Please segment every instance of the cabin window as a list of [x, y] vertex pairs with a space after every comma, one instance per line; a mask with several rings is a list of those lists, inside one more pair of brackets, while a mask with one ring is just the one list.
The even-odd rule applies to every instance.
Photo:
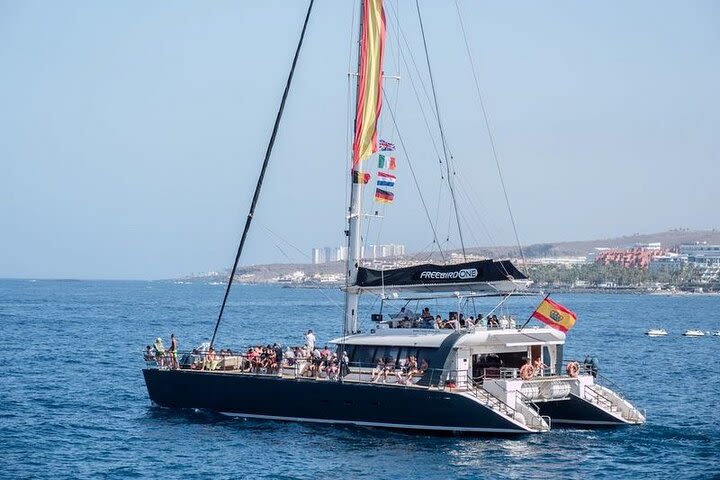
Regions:
[[552, 355], [548, 346], [543, 346], [543, 358], [542, 360], [544, 364], [548, 365], [548, 367], [552, 367], [553, 361], [554, 360]]
[[412, 355], [416, 357], [419, 365], [425, 360], [429, 364], [429, 357], [436, 348], [398, 347], [392, 346], [388, 347], [384, 346], [348, 345], [346, 350], [351, 365], [363, 367], [374, 367], [380, 357], [387, 360], [389, 358], [391, 362], [395, 362], [395, 366], [399, 368], [399, 360], [406, 360], [408, 356]]
[[556, 346], [555, 371], [556, 375], [561, 375], [562, 373], [563, 353], [564, 345], [560, 344]]
[[[377, 357], [376, 350], [381, 350], [382, 348], [378, 349], [377, 347], [373, 346], [361, 346], [355, 346], [352, 357], [349, 355], [351, 365], [354, 365], [364, 367], [373, 366], [376, 362]], [[381, 355], [383, 352], [377, 352]]]

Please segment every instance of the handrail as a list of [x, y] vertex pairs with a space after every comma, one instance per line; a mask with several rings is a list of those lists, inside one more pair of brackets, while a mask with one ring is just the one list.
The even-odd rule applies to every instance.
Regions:
[[589, 385], [585, 385], [585, 389], [590, 391], [596, 398], [596, 403], [603, 403], [610, 408], [615, 407], [620, 409], [618, 405], [610, 398], [609, 398], [601, 392]]

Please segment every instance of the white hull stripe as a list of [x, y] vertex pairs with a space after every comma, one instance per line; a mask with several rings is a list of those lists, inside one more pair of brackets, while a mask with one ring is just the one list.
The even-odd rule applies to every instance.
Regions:
[[604, 421], [584, 420], [560, 419], [552, 418], [552, 423], [555, 424], [559, 423], [564, 424], [592, 425], [624, 425], [628, 422], [618, 421]]
[[402, 429], [421, 430], [428, 430], [450, 432], [467, 432], [508, 433], [536, 433], [531, 430], [465, 427], [418, 425], [387, 423], [344, 420], [320, 419], [313, 418], [295, 417], [249, 414], [229, 412], [218, 412], [224, 415], [245, 418], [253, 418], [285, 421], [304, 422], [334, 424], [349, 424], [361, 426]]

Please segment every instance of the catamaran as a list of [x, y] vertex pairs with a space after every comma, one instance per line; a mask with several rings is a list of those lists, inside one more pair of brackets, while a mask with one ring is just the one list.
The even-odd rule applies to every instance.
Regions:
[[[252, 358], [227, 352], [217, 360], [211, 352], [252, 219], [313, 6], [310, 1], [276, 120], [210, 344], [174, 362], [156, 361], [151, 355], [143, 374], [151, 402], [166, 408], [203, 409], [244, 418], [356, 425], [411, 430], [460, 433], [505, 433], [520, 434], [546, 432], [555, 424], [592, 425], [642, 424], [645, 416], [620, 394], [606, 387], [593, 363], [566, 362], [563, 355], [566, 333], [576, 319], [573, 313], [546, 297], [533, 315], [548, 325], [526, 326], [507, 316], [468, 314], [477, 298], [498, 297], [501, 303], [528, 290], [532, 282], [509, 260], [486, 259], [437, 262], [390, 268], [373, 268], [362, 259], [362, 193], [369, 175], [362, 171], [364, 162], [379, 150], [377, 133], [383, 95], [383, 54], [386, 37], [386, 24], [383, 0], [361, 0], [361, 7], [354, 138], [348, 180], [351, 184], [346, 233], [348, 251], [344, 289], [345, 301], [342, 335], [333, 341], [339, 363], [323, 372], [313, 358], [286, 358], [272, 367], [253, 367]], [[381, 302], [364, 318], [371, 326], [365, 334], [359, 331], [359, 296], [376, 295]], [[433, 316], [427, 308], [417, 314], [411, 307], [445, 299], [458, 307], [444, 316]], [[392, 193], [380, 188], [379, 200], [392, 200]], [[386, 184], [393, 182], [388, 172], [381, 179]]]

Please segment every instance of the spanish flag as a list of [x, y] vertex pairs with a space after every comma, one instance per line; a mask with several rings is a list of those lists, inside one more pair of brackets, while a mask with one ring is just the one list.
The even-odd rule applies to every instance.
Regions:
[[574, 326], [577, 316], [576, 314], [565, 307], [553, 301], [546, 297], [531, 315], [533, 317], [543, 322], [556, 329], [566, 332]]

